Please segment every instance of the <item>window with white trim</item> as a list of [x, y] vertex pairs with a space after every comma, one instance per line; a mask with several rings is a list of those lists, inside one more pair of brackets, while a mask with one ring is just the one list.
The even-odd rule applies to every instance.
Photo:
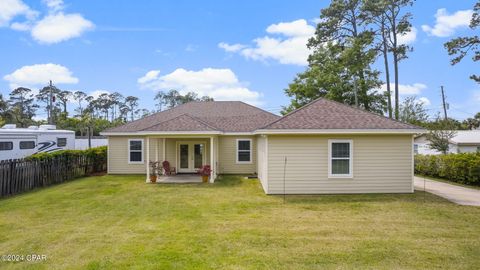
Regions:
[[129, 153], [129, 163], [143, 163], [143, 139], [129, 139], [129, 149], [128, 147]]
[[349, 178], [353, 177], [352, 168], [353, 140], [329, 140], [329, 177], [340, 177]]
[[418, 144], [414, 144], [414, 154], [418, 154], [419, 152], [419, 145]]
[[250, 139], [237, 139], [237, 145], [236, 162], [239, 163], [251, 163], [252, 161], [252, 140]]

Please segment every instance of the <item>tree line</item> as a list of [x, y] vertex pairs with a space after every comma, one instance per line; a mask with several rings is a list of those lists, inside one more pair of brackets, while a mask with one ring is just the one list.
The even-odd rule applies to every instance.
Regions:
[[[307, 46], [312, 52], [308, 58], [308, 66], [304, 72], [299, 73], [284, 91], [291, 99], [290, 105], [283, 107], [282, 115], [306, 104], [319, 97], [323, 97], [354, 106], [395, 119], [429, 128], [444, 124], [438, 116], [432, 121], [427, 120], [429, 115], [421, 102], [414, 97], [407, 98], [400, 102], [399, 85], [401, 75], [399, 63], [408, 58], [408, 54], [414, 49], [410, 45], [400, 42], [400, 38], [412, 31], [410, 7], [414, 5], [415, 0], [332, 0], [329, 6], [321, 10], [319, 22], [316, 27], [315, 35], [308, 42]], [[480, 40], [478, 36], [457, 38], [445, 44], [448, 54], [453, 57], [451, 64], [455, 65], [467, 55], [473, 53], [473, 61], [480, 61]], [[478, 128], [480, 115], [477, 115], [462, 122], [452, 119], [443, 119], [451, 128], [464, 129]], [[480, 23], [480, 0], [475, 5], [470, 27], [474, 31]], [[471, 75], [472, 79], [480, 83], [480, 75]], [[382, 70], [374, 69], [374, 63], [380, 63]], [[385, 84], [385, 93], [378, 90]], [[393, 83], [390, 82], [393, 75]]]
[[[189, 92], [183, 95], [177, 90], [172, 89], [166, 92], [159, 91], [155, 96], [155, 109], [151, 110], [139, 107], [139, 98], [134, 96], [124, 96], [118, 92], [108, 93], [102, 93], [96, 97], [81, 91], [73, 91], [63, 90], [53, 85], [46, 85], [35, 94], [31, 88], [19, 87], [11, 91], [7, 99], [0, 94], [0, 124], [15, 124], [19, 127], [27, 127], [31, 125], [54, 124], [60, 129], [67, 129], [76, 131], [76, 135], [97, 135], [103, 130], [132, 121], [162, 110], [167, 109], [192, 101], [211, 101], [214, 99], [207, 96], [199, 97], [195, 92]], [[35, 120], [35, 116], [46, 116], [46, 120]], [[69, 112], [69, 106], [74, 106], [73, 113]]]

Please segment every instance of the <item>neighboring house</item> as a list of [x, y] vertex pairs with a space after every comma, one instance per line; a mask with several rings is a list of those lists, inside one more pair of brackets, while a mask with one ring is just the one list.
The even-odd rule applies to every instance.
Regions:
[[108, 162], [108, 173], [113, 174], [149, 174], [148, 160], [169, 161], [179, 172], [192, 173], [204, 164], [212, 165], [213, 173], [210, 181], [214, 182], [218, 174], [253, 174], [257, 173], [264, 190], [268, 194], [386, 193], [413, 193], [413, 135], [425, 132], [425, 130], [336, 102], [324, 99], [317, 99], [309, 104], [282, 117], [270, 113], [242, 102], [219, 101], [207, 102], [192, 102], [169, 109], [103, 132], [109, 139]]
[[[449, 153], [461, 153], [476, 152], [480, 152], [480, 130], [460, 130], [456, 131], [456, 135], [450, 140], [449, 149]], [[422, 134], [414, 138], [414, 146], [415, 154], [434, 155], [442, 154], [440, 151], [434, 150], [429, 147], [430, 142], [429, 141], [426, 134]]]

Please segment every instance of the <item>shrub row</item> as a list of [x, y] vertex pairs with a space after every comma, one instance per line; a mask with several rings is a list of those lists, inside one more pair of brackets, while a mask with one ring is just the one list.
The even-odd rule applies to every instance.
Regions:
[[107, 161], [107, 146], [102, 146], [98, 147], [92, 148], [85, 150], [62, 150], [49, 153], [42, 153], [34, 154], [24, 159], [32, 161], [36, 160], [40, 161], [58, 158], [63, 158], [67, 159], [75, 157], [85, 157], [93, 166], [93, 172], [99, 172], [105, 169]]
[[475, 185], [480, 185], [480, 153], [461, 153], [457, 154], [435, 155], [415, 155], [415, 173], [428, 176], [441, 178], [460, 183]]

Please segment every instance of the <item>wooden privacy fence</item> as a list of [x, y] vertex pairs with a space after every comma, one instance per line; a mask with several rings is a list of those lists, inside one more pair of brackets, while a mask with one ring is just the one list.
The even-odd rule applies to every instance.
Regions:
[[0, 161], [0, 197], [14, 195], [40, 187], [44, 187], [60, 183], [80, 177], [88, 175], [92, 173], [106, 171], [106, 162], [95, 160], [85, 155], [79, 156], [59, 156], [41, 160], [29, 160], [21, 159]]

